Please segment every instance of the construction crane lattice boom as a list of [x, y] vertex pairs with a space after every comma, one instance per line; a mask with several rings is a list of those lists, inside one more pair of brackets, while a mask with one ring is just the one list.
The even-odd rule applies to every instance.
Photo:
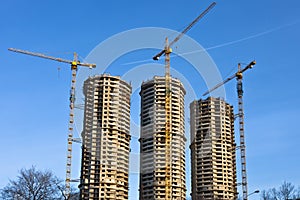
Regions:
[[247, 180], [246, 163], [246, 148], [245, 144], [244, 123], [244, 119], [243, 98], [243, 89], [242, 85], [243, 73], [247, 70], [252, 68], [256, 63], [255, 61], [250, 62], [245, 68], [241, 69], [241, 65], [239, 62], [238, 67], [238, 71], [233, 75], [226, 79], [222, 82], [213, 87], [202, 95], [204, 96], [215, 90], [231, 80], [235, 78], [237, 79], [237, 83], [238, 103], [238, 108], [239, 126], [240, 141], [241, 161], [242, 183], [243, 199], [243, 200], [247, 200], [248, 198]]
[[50, 56], [45, 55], [40, 53], [36, 53], [28, 51], [12, 48], [7, 49], [11, 51], [38, 57], [52, 60], [65, 63], [71, 64], [71, 71], [72, 77], [71, 82], [70, 99], [69, 97], [70, 103], [69, 123], [68, 126], [68, 137], [67, 152], [66, 173], [66, 178], [65, 182], [66, 186], [65, 193], [66, 199], [69, 199], [71, 190], [70, 186], [70, 182], [72, 182], [71, 178], [72, 154], [72, 144], [77, 140], [73, 138], [74, 124], [74, 114], [75, 94], [76, 78], [78, 66], [82, 66], [91, 68], [95, 68], [97, 66], [94, 64], [84, 63], [80, 63], [78, 60], [77, 55], [78, 54], [74, 53], [74, 59], [72, 60], [67, 60]]
[[171, 89], [172, 83], [171, 85], [170, 66], [170, 55], [172, 51], [171, 46], [175, 43], [189, 30], [205, 15], [217, 4], [214, 1], [211, 5], [196, 18], [176, 37], [173, 41], [169, 43], [168, 38], [166, 38], [165, 43], [165, 47], [163, 50], [153, 57], [153, 60], [159, 60], [159, 59], [163, 54], [165, 57], [165, 112], [165, 171], [165, 199], [168, 200], [172, 199], [172, 184], [171, 180], [172, 176], [171, 171], [172, 164], [171, 145], [171, 140], [172, 136], [171, 135], [172, 131], [171, 100], [172, 96], [171, 93]]
[[197, 17], [178, 35], [174, 40], [167, 45], [165, 49], [164, 49], [153, 57], [153, 60], [159, 60], [160, 57], [165, 54], [168, 53], [168, 49], [179, 40], [180, 40], [182, 36], [190, 30], [194, 25], [210, 11], [216, 4], [216, 2], [213, 2], [212, 4]]
[[75, 60], [67, 60], [60, 58], [58, 58], [50, 56], [40, 53], [36, 53], [24, 50], [17, 49], [13, 48], [10, 48], [7, 50], [15, 52], [29, 55], [39, 57], [56, 61], [65, 63], [74, 64], [75, 64], [76, 61], [76, 66], [84, 66], [94, 68], [97, 66], [94, 64], [85, 63], [81, 63], [77, 60], [77, 56], [75, 52], [74, 59]]

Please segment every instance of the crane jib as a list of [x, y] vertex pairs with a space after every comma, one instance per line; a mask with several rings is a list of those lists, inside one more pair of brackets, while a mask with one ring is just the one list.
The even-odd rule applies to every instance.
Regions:
[[[168, 48], [169, 48], [179, 40], [180, 40], [181, 37], [191, 29], [194, 25], [210, 11], [216, 4], [216, 2], [214, 2], [196, 18], [177, 36], [168, 46]], [[162, 55], [166, 53], [165, 49], [163, 50], [153, 57], [153, 60], [159, 60], [159, 59]]]

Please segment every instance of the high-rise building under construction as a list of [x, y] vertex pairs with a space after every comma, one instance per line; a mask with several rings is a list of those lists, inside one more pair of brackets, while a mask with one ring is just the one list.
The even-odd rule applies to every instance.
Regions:
[[[140, 131], [140, 173], [139, 200], [149, 200], [158, 199], [162, 200], [166, 199], [166, 186], [169, 185], [170, 199], [175, 200], [186, 200], [185, 164], [185, 147], [186, 139], [185, 135], [184, 108], [184, 100], [185, 90], [182, 83], [178, 79], [172, 78], [170, 80], [170, 91], [166, 91], [166, 86], [165, 77], [156, 76], [152, 79], [142, 83], [140, 94], [141, 98]], [[170, 118], [170, 143], [166, 144], [166, 111], [165, 107], [166, 99], [166, 92], [170, 92], [170, 113], [167, 113]], [[167, 168], [166, 161], [166, 156], [169, 155], [170, 164]], [[166, 183], [166, 176], [169, 175], [170, 182]], [[166, 145], [171, 145], [167, 149], [166, 150]]]
[[84, 125], [82, 135], [82, 155], [80, 189], [80, 199], [96, 200], [109, 199], [128, 199], [128, 187], [130, 140], [130, 104], [131, 86], [117, 76], [103, 75], [99, 75], [87, 79], [84, 83], [85, 106], [84, 117]]
[[220, 98], [210, 97], [204, 100], [193, 101], [190, 105], [190, 113], [191, 143], [190, 147], [191, 151], [191, 162], [192, 174], [191, 178], [192, 182], [192, 200], [205, 200], [210, 199], [215, 200], [220, 199], [233, 200], [237, 199], [236, 166], [236, 153], [235, 155], [236, 146], [234, 136], [234, 118], [233, 107]]

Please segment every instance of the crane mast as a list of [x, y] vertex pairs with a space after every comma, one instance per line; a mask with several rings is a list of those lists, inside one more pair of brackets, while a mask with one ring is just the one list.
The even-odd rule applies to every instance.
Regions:
[[73, 141], [74, 121], [74, 113], [75, 93], [76, 78], [77, 72], [77, 55], [78, 54], [74, 53], [74, 62], [72, 62], [71, 67], [71, 72], [72, 76], [71, 80], [70, 101], [70, 111], [69, 115], [68, 134], [67, 154], [66, 171], [66, 182], [65, 180], [66, 186], [66, 191], [65, 191], [67, 199], [69, 199], [71, 191], [70, 183], [71, 179], [71, 175], [72, 157], [72, 147]]
[[75, 138], [73, 138], [74, 126], [74, 114], [75, 94], [76, 78], [78, 67], [79, 66], [83, 66], [91, 68], [95, 68], [97, 66], [94, 64], [84, 63], [80, 63], [78, 60], [77, 55], [75, 52], [73, 60], [67, 60], [59, 58], [57, 58], [49, 56], [39, 53], [35, 53], [28, 51], [12, 48], [10, 48], [7, 50], [15, 52], [29, 55], [39, 57], [56, 61], [71, 64], [71, 72], [72, 76], [71, 81], [70, 98], [69, 99], [70, 103], [69, 105], [70, 109], [69, 116], [68, 131], [67, 152], [66, 173], [66, 177], [65, 184], [66, 188], [65, 191], [65, 195], [66, 199], [69, 199], [71, 190], [70, 185], [71, 180], [72, 158], [72, 146], [73, 142], [79, 141]]
[[172, 199], [171, 182], [171, 130], [171, 101], [171, 83], [170, 78], [171, 80], [170, 73], [170, 55], [172, 50], [169, 46], [168, 42], [168, 38], [166, 38], [165, 55], [165, 85], [166, 89], [165, 94], [165, 116], [166, 120], [165, 125], [165, 162], [166, 168], [165, 177], [165, 181], [166, 199]]
[[253, 61], [247, 65], [244, 69], [241, 69], [241, 65], [239, 62], [238, 66], [238, 70], [235, 74], [228, 78], [224, 81], [218, 84], [203, 94], [203, 96], [204, 96], [215, 90], [220, 87], [234, 78], [236, 78], [237, 82], [238, 106], [239, 128], [240, 140], [241, 161], [242, 182], [243, 200], [247, 200], [248, 198], [247, 180], [246, 161], [246, 148], [245, 143], [244, 122], [244, 118], [243, 97], [243, 85], [242, 87], [243, 74], [246, 70], [251, 69], [256, 63], [257, 62]]
[[172, 122], [171, 121], [172, 118], [171, 113], [171, 101], [172, 97], [171, 93], [172, 89], [171, 90], [172, 84], [171, 85], [170, 66], [170, 55], [172, 52], [171, 46], [179, 40], [187, 31], [191, 29], [194, 24], [195, 24], [215, 6], [217, 4], [214, 2], [204, 11], [188, 25], [174, 40], [169, 43], [168, 38], [165, 39], [165, 48], [160, 52], [153, 57], [153, 60], [159, 60], [159, 59], [163, 54], [165, 57], [165, 112], [165, 171], [165, 199], [168, 200], [172, 199], [172, 184], [171, 177], [172, 179], [171, 168], [172, 165], [171, 144]]
[[236, 75], [237, 81], [237, 85], [238, 103], [238, 107], [239, 125], [240, 141], [241, 161], [242, 181], [243, 200], [247, 200], [248, 196], [247, 178], [246, 165], [246, 148], [245, 143], [244, 124], [244, 117], [243, 98], [243, 87], [242, 85], [243, 73], [241, 73], [241, 65], [239, 62], [238, 67], [238, 71]]

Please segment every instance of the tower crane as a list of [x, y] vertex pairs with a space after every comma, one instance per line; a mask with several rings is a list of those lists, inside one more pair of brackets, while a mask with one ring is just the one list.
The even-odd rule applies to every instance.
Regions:
[[243, 73], [249, 69], [253, 68], [253, 67], [256, 63], [256, 61], [251, 61], [245, 68], [241, 69], [241, 65], [239, 62], [238, 67], [238, 71], [234, 74], [222, 82], [218, 84], [203, 94], [203, 96], [204, 96], [215, 90], [226, 83], [235, 78], [237, 79], [237, 84], [238, 104], [238, 108], [239, 126], [240, 140], [241, 160], [242, 183], [243, 199], [243, 200], [247, 200], [248, 198], [247, 180], [246, 163], [246, 154], [245, 150], [246, 150], [245, 144], [244, 123], [244, 119], [243, 98], [243, 89], [242, 85]]
[[66, 198], [69, 199], [70, 197], [70, 188], [71, 176], [72, 156], [72, 146], [73, 142], [78, 142], [78, 138], [73, 138], [74, 124], [74, 113], [75, 93], [76, 77], [78, 66], [88, 67], [90, 68], [94, 68], [97, 66], [94, 64], [86, 63], [82, 63], [78, 60], [77, 55], [75, 52], [73, 60], [67, 60], [50, 56], [45, 55], [40, 53], [36, 53], [28, 51], [12, 48], [7, 49], [11, 51], [38, 57], [52, 60], [60, 62], [67, 63], [71, 65], [71, 74], [72, 72], [71, 85], [70, 96], [69, 101], [70, 99], [70, 106], [69, 104], [70, 110], [69, 116], [68, 133], [67, 155], [66, 171], [66, 175], [65, 186], [66, 186], [65, 193]]
[[160, 57], [164, 55], [165, 57], [165, 85], [166, 89], [165, 96], [165, 171], [166, 169], [165, 176], [165, 199], [167, 200], [172, 199], [172, 197], [171, 192], [172, 194], [171, 185], [171, 165], [172, 167], [171, 158], [171, 151], [170, 153], [171, 147], [170, 149], [171, 143], [171, 126], [172, 128], [171, 121], [171, 94], [170, 61], [170, 55], [172, 51], [171, 46], [175, 43], [201, 19], [205, 15], [217, 4], [214, 2], [188, 25], [174, 40], [169, 43], [168, 39], [167, 37], [165, 41], [165, 45], [164, 49], [153, 57], [153, 60], [159, 60]]

